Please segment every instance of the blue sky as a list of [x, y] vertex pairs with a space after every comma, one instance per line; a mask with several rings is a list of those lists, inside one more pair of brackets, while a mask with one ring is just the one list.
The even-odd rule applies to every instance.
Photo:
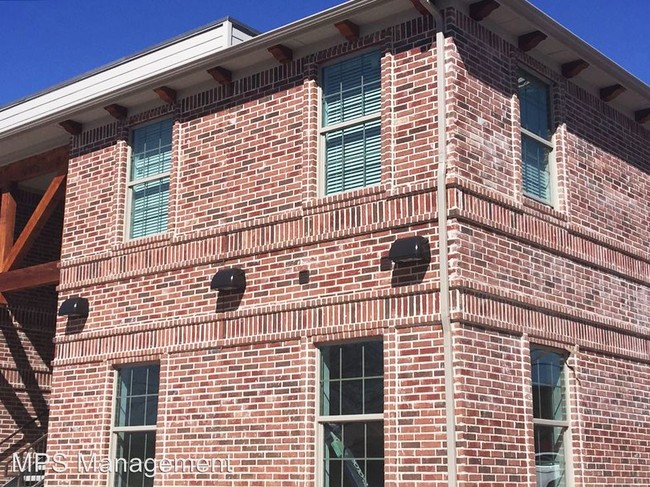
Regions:
[[[262, 31], [266, 31], [338, 4], [342, 0], [228, 0], [149, 0], [0, 0], [0, 106], [28, 95], [228, 15]], [[650, 18], [650, 0], [531, 0], [535, 5], [645, 82], [650, 84], [650, 38], [647, 34], [647, 23]]]

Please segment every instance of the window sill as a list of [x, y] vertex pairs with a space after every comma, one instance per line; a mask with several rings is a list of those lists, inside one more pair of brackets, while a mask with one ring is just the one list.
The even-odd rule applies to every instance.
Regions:
[[538, 212], [550, 216], [559, 220], [566, 221], [567, 219], [565, 214], [561, 212], [556, 209], [549, 203], [545, 203], [525, 195], [523, 195], [523, 206], [537, 211]]
[[127, 240], [114, 246], [113, 251], [127, 251], [136, 248], [151, 246], [157, 247], [161, 243], [167, 244], [171, 239], [172, 235], [169, 231], [164, 233], [156, 234]]
[[378, 184], [321, 197], [303, 200], [302, 205], [306, 213], [317, 213], [323, 210], [327, 210], [333, 207], [341, 207], [352, 206], [364, 201], [370, 201], [383, 198], [388, 191], [388, 185], [384, 184]]

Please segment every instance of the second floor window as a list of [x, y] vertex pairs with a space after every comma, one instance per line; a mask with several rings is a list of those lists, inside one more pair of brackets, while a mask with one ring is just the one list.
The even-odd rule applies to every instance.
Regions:
[[331, 194], [380, 183], [381, 179], [380, 136], [381, 87], [380, 82], [380, 52], [371, 52], [325, 67], [323, 71], [321, 135], [325, 162], [325, 194]]
[[549, 85], [522, 70], [518, 77], [518, 94], [520, 110], [523, 186], [524, 194], [541, 202], [548, 204], [552, 204], [552, 176], [551, 169], [553, 153], [550, 94]]
[[169, 196], [169, 177], [171, 162], [173, 120], [167, 119], [137, 128], [132, 131], [132, 151], [129, 174], [129, 238], [133, 239], [167, 231]]

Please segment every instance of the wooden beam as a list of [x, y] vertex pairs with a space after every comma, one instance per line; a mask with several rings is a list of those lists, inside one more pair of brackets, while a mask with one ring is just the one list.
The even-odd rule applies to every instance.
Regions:
[[10, 184], [1, 189], [0, 204], [0, 262], [3, 262], [5, 258], [8, 254], [12, 247], [14, 242], [14, 238], [16, 214], [16, 202], [13, 192], [12, 194], [13, 185]]
[[268, 47], [268, 51], [274, 56], [276, 60], [282, 64], [286, 64], [290, 63], [293, 59], [293, 51], [288, 47], [280, 44]]
[[122, 105], [116, 104], [111, 104], [103, 108], [114, 118], [118, 120], [123, 120], [127, 118], [128, 114], [128, 109]]
[[523, 35], [518, 37], [518, 44], [519, 48], [525, 52], [530, 51], [547, 38], [547, 35], [540, 31], [534, 31]]
[[80, 135], [83, 129], [82, 123], [69, 119], [59, 123], [60, 126], [70, 134], [74, 136]]
[[177, 100], [177, 92], [173, 89], [166, 86], [162, 86], [153, 90], [159, 97], [163, 102], [170, 104], [175, 104]]
[[639, 110], [635, 112], [635, 120], [639, 123], [643, 124], [649, 122], [650, 120], [650, 108], [646, 108], [648, 109]]
[[47, 263], [0, 273], [0, 293], [11, 291], [16, 291], [38, 287], [47, 285], [58, 284], [60, 279], [59, 261]]
[[232, 82], [232, 72], [226, 68], [219, 66], [214, 67], [206, 71], [213, 77], [213, 79], [217, 82], [223, 85], [230, 85]]
[[69, 155], [69, 146], [63, 146], [53, 150], [23, 159], [5, 166], [0, 167], [0, 181], [4, 182], [18, 182], [30, 179], [50, 173], [66, 171]]
[[493, 0], [482, 0], [471, 4], [469, 8], [470, 17], [476, 21], [481, 21], [488, 17], [493, 11], [497, 9], [500, 5], [497, 1]]
[[418, 12], [422, 15], [427, 16], [431, 15], [429, 11], [424, 7], [420, 0], [410, 0], [413, 5]]
[[589, 63], [581, 59], [576, 60], [562, 64], [561, 68], [562, 74], [564, 77], [569, 79], [574, 77], [589, 67]]
[[626, 91], [626, 88], [619, 84], [609, 86], [600, 89], [600, 99], [606, 102], [610, 102]]
[[4, 272], [12, 270], [17, 266], [27, 253], [35, 241], [43, 227], [53, 212], [64, 193], [66, 175], [57, 175], [53, 179], [21, 233], [8, 253], [4, 258], [1, 270]]
[[343, 20], [343, 21], [335, 23], [335, 26], [344, 37], [350, 42], [354, 42], [358, 40], [360, 36], [360, 29], [358, 25], [348, 20]]

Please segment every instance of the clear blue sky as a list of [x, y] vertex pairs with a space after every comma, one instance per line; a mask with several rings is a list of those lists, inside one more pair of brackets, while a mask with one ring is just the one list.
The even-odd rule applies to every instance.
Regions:
[[[0, 0], [0, 105], [36, 92], [100, 66], [229, 15], [261, 31], [266, 31], [338, 4], [343, 0], [41, 0]], [[650, 19], [650, 0], [531, 0], [535, 5], [645, 82], [650, 84], [650, 40], [647, 24]]]

